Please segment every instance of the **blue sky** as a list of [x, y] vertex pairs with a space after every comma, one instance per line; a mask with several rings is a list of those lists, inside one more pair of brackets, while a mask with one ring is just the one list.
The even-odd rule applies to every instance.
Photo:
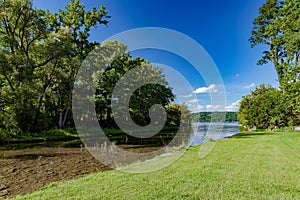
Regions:
[[[192, 38], [204, 47], [215, 63], [219, 70], [224, 82], [226, 92], [227, 104], [226, 110], [236, 110], [236, 103], [244, 95], [248, 93], [261, 83], [269, 83], [275, 87], [279, 86], [276, 80], [276, 73], [271, 63], [263, 66], [257, 66], [256, 64], [266, 47], [262, 46], [251, 49], [248, 39], [251, 34], [253, 20], [258, 14], [258, 9], [266, 0], [229, 0], [225, 1], [219, 0], [188, 0], [184, 1], [158, 0], [104, 0], [100, 1], [96, 0], [82, 0], [87, 9], [91, 9], [94, 6], [105, 5], [111, 17], [108, 27], [102, 26], [92, 31], [91, 40], [95, 40], [101, 42], [116, 34], [130, 29], [144, 27], [161, 27], [176, 30]], [[181, 73], [184, 74], [195, 91], [198, 89], [197, 97], [200, 105], [193, 111], [217, 110], [221, 109], [215, 105], [211, 105], [209, 91], [213, 90], [217, 90], [218, 85], [206, 85], [202, 78], [194, 75], [193, 67], [183, 59], [167, 52], [148, 50], [133, 52], [133, 56], [141, 56], [155, 63], [159, 63], [173, 67]], [[68, 0], [54, 0], [50, 1], [40, 0], [34, 0], [34, 6], [40, 8], [49, 10], [53, 12], [67, 4]]]

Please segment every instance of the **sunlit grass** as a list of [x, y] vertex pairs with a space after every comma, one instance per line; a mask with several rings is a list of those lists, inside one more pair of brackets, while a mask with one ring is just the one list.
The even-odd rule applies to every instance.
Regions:
[[214, 148], [208, 156], [202, 159], [199, 158], [199, 146], [190, 148], [183, 156], [170, 166], [158, 171], [150, 173], [135, 174], [118, 171], [111, 171], [94, 174], [75, 180], [56, 183], [53, 183], [43, 188], [42, 190], [26, 196], [19, 197], [16, 199], [300, 199], [300, 133], [249, 133], [239, 137], [235, 137], [218, 141]]

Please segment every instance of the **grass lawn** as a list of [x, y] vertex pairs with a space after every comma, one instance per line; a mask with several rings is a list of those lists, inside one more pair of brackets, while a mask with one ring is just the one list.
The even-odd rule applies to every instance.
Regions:
[[218, 141], [211, 153], [206, 157], [202, 159], [199, 158], [199, 146], [190, 148], [182, 157], [170, 166], [161, 170], [150, 173], [140, 174], [132, 174], [119, 171], [111, 171], [94, 174], [89, 175], [80, 179], [50, 184], [44, 188], [42, 190], [26, 196], [18, 197], [15, 199], [169, 199], [273, 199], [300, 199], [300, 133], [248, 133], [235, 137]]

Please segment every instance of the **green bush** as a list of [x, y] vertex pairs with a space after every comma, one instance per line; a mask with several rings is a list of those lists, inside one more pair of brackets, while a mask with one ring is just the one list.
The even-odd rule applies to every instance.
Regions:
[[280, 89], [276, 89], [268, 85], [263, 84], [258, 87], [248, 95], [242, 97], [242, 101], [240, 102], [240, 106], [238, 115], [240, 124], [246, 127], [251, 128], [255, 127], [258, 129], [276, 129], [284, 127], [288, 127], [299, 126], [300, 122], [299, 118], [300, 110], [300, 93], [299, 89], [300, 85], [300, 82], [296, 82], [294, 83], [290, 83], [284, 87]]

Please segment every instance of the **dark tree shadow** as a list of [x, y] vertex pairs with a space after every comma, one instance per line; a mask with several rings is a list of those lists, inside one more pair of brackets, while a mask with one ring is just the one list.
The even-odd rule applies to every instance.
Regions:
[[228, 138], [240, 138], [238, 139], [243, 138], [253, 138], [253, 136], [269, 135], [274, 135], [274, 133], [270, 132], [243, 132], [239, 133], [235, 135], [227, 137]]

